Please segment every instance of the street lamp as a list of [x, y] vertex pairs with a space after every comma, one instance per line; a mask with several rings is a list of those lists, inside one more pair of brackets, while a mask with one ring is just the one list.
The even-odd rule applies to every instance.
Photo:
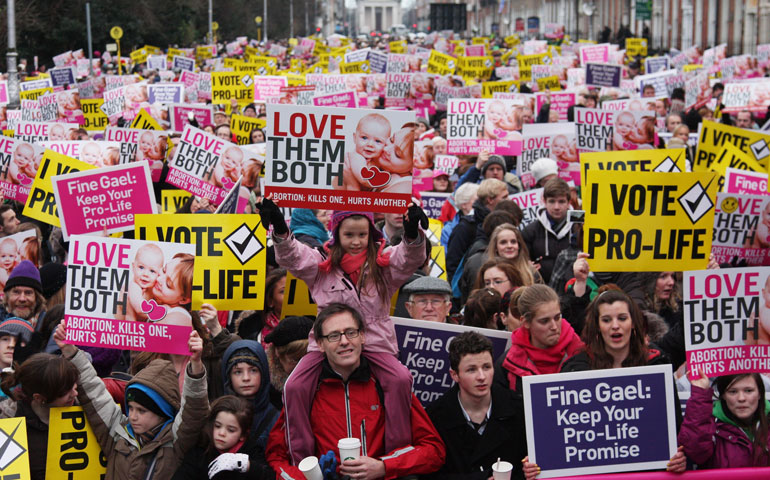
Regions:
[[15, 0], [7, 0], [8, 47], [7, 56], [8, 86], [8, 99], [9, 101], [8, 108], [13, 109], [18, 108], [20, 103], [19, 96], [19, 80], [17, 68], [16, 36], [15, 27]]

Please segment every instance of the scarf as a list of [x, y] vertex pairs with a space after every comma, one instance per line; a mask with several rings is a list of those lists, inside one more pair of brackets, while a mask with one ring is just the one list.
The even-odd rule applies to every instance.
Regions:
[[270, 311], [265, 319], [265, 325], [261, 332], [261, 344], [266, 351], [269, 344], [264, 341], [264, 338], [274, 330], [280, 322], [280, 318], [272, 311]]
[[[556, 345], [547, 349], [537, 348], [531, 344], [528, 329], [520, 327], [512, 333], [512, 346], [509, 350], [503, 362], [503, 366], [507, 372], [511, 385], [515, 385], [515, 377], [521, 376], [513, 372], [519, 372], [523, 369], [533, 370], [533, 374], [545, 374], [558, 373], [564, 360], [577, 352], [583, 345], [571, 326], [566, 320], [562, 319], [560, 338]], [[526, 362], [532, 364], [528, 366], [522, 365], [522, 351], [526, 357]]]
[[[360, 277], [361, 269], [366, 260], [366, 256], [367, 250], [355, 255], [344, 254], [339, 266], [345, 273], [349, 275], [355, 286], [358, 285], [358, 281]], [[385, 245], [385, 241], [380, 241], [376, 260], [376, 264], [380, 267], [387, 267], [390, 263], [390, 252], [384, 252]], [[318, 267], [321, 272], [330, 273], [332, 268], [330, 250], [327, 243], [323, 245], [327, 255], [326, 259], [319, 263]]]
[[235, 444], [235, 445], [225, 452], [221, 452], [221, 451], [218, 453], [237, 453], [241, 448], [245, 442], [245, 438], [244, 438], [240, 440]]

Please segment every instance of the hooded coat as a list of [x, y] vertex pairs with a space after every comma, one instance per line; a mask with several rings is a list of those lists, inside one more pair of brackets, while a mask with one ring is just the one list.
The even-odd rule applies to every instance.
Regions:
[[199, 433], [203, 428], [209, 408], [205, 373], [198, 377], [191, 374], [188, 366], [185, 372], [184, 391], [180, 401], [177, 374], [172, 363], [164, 360], [154, 360], [130, 381], [126, 389], [138, 388], [162, 399], [161, 409], [174, 414], [151, 440], [140, 443], [128, 425], [128, 418], [114, 402], [103, 383], [88, 360], [84, 352], [78, 351], [71, 361], [79, 370], [78, 399], [84, 410], [95, 435], [107, 460], [106, 480], [118, 479], [135, 480], [171, 478], [188, 450], [196, 444]]
[[250, 438], [254, 439], [260, 448], [265, 449], [269, 433], [276, 421], [279, 413], [270, 402], [270, 377], [268, 360], [263, 348], [258, 342], [251, 340], [239, 340], [231, 344], [224, 353], [221, 364], [221, 372], [224, 383], [225, 394], [239, 395], [233, 391], [228, 370], [229, 360], [236, 351], [244, 348], [249, 350], [258, 358], [260, 374], [260, 384], [258, 392], [252, 402], [254, 410], [254, 419], [250, 433]]
[[531, 260], [539, 263], [541, 267], [539, 271], [545, 283], [549, 284], [556, 258], [560, 252], [570, 246], [570, 236], [572, 225], [567, 216], [562, 222], [556, 222], [557, 231], [552, 225], [545, 208], [541, 208], [538, 213], [537, 221], [533, 221], [523, 229], [522, 234], [529, 251]]

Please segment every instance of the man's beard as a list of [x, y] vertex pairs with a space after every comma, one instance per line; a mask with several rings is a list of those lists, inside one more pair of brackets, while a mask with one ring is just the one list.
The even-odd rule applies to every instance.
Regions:
[[25, 320], [29, 320], [33, 315], [35, 310], [34, 306], [24, 307], [18, 306], [13, 308], [9, 309], [9, 313], [13, 316], [21, 318]]

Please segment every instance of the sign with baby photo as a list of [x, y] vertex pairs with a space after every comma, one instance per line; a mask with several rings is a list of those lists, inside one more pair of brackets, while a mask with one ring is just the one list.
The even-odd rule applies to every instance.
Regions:
[[770, 371], [770, 292], [770, 267], [750, 267], [684, 272], [683, 290], [684, 296], [685, 345], [687, 354], [688, 370], [697, 378], [702, 370], [710, 377], [735, 374]]
[[524, 191], [519, 193], [512, 194], [508, 197], [522, 209], [523, 217], [520, 223], [520, 229], [531, 223], [538, 220], [538, 212], [543, 202], [543, 188], [539, 188], [537, 189]]
[[34, 265], [40, 264], [40, 245], [35, 230], [27, 230], [0, 239], [0, 288], [4, 288], [11, 272], [22, 260], [30, 260]]
[[65, 315], [67, 327], [66, 343], [79, 345], [185, 355], [189, 355], [188, 341], [192, 326], [192, 318], [188, 309], [191, 299], [195, 246], [184, 244], [72, 235], [68, 252]]
[[717, 175], [713, 173], [679, 173], [637, 172], [591, 169], [583, 189], [583, 207], [586, 212], [584, 229], [584, 251], [590, 255], [588, 261], [593, 271], [680, 271], [707, 268], [711, 249], [714, 220], [714, 206], [717, 188]]
[[[227, 193], [241, 175], [247, 175], [249, 166], [256, 160], [256, 155], [236, 145], [187, 124], [185, 128], [173, 158], [169, 162], [169, 173], [166, 181], [170, 184], [207, 199], [214, 204], [220, 204]], [[248, 192], [244, 192], [244, 203], [248, 202]]]
[[169, 108], [170, 129], [175, 132], [182, 132], [189, 123], [189, 115], [191, 112], [199, 125], [213, 125], [213, 108], [211, 105], [195, 104], [171, 104]]
[[575, 120], [577, 132], [577, 147], [579, 152], [589, 151], [628, 150], [635, 150], [641, 148], [654, 148], [655, 134], [655, 113], [640, 111], [614, 111], [601, 109], [581, 108], [575, 108]]
[[564, 165], [566, 171], [569, 164], [577, 164], [578, 158], [576, 146], [575, 123], [538, 123], [524, 125], [523, 149], [517, 160], [517, 171], [525, 188], [531, 188], [536, 182], [531, 172], [533, 163], [541, 158], [548, 157]]
[[36, 143], [47, 140], [55, 141], [68, 140], [70, 132], [78, 129], [80, 127], [75, 123], [64, 123], [42, 122], [22, 121], [17, 124], [15, 131], [14, 138], [28, 143]]
[[109, 141], [91, 141], [69, 140], [67, 141], [46, 141], [40, 142], [41, 146], [66, 156], [80, 160], [97, 168], [105, 166], [115, 165], [119, 162], [120, 143]]
[[718, 263], [729, 263], [734, 257], [745, 259], [748, 266], [770, 266], [770, 195], [743, 195], [723, 193], [717, 193], [714, 223], [714, 235], [712, 245], [712, 253]]
[[56, 152], [47, 148], [43, 154], [42, 159], [23, 210], [23, 215], [56, 226], [61, 226], [52, 181], [53, 176], [96, 168], [89, 164]]
[[0, 136], [0, 189], [4, 198], [25, 203], [36, 174], [37, 168], [41, 161], [45, 149], [39, 144], [33, 144], [17, 139]]
[[522, 136], [519, 131], [523, 124], [522, 115], [523, 107], [515, 101], [498, 99], [449, 99], [447, 114], [447, 153], [458, 155], [477, 155], [480, 151], [485, 149], [492, 153], [503, 155], [520, 155], [522, 150]]
[[134, 226], [134, 215], [142, 213], [152, 214], [157, 212], [148, 163], [132, 163], [93, 170], [61, 175], [52, 178], [56, 202], [60, 210], [60, 218], [63, 237], [65, 241], [73, 234], [99, 233], [105, 230], [108, 234], [133, 230]]
[[315, 208], [393, 213], [404, 213], [411, 198], [414, 137], [415, 112], [380, 110], [348, 109], [267, 104], [268, 128], [267, 156], [264, 191], [283, 207]]
[[241, 310], [246, 309], [261, 310], [264, 305], [264, 285], [266, 273], [266, 233], [258, 215], [240, 215], [220, 214], [212, 215], [179, 214], [175, 215], [136, 215], [135, 220], [135, 234], [138, 238], [188, 244], [194, 245], [196, 253], [195, 271], [192, 284], [192, 308], [197, 311], [203, 303], [213, 304], [218, 310]]
[[118, 143], [119, 153], [119, 161], [108, 165], [124, 164], [137, 161], [147, 161], [150, 167], [152, 182], [159, 182], [168, 147], [167, 132], [160, 130], [145, 130], [133, 128], [118, 128], [109, 126], [105, 130], [105, 140]]

